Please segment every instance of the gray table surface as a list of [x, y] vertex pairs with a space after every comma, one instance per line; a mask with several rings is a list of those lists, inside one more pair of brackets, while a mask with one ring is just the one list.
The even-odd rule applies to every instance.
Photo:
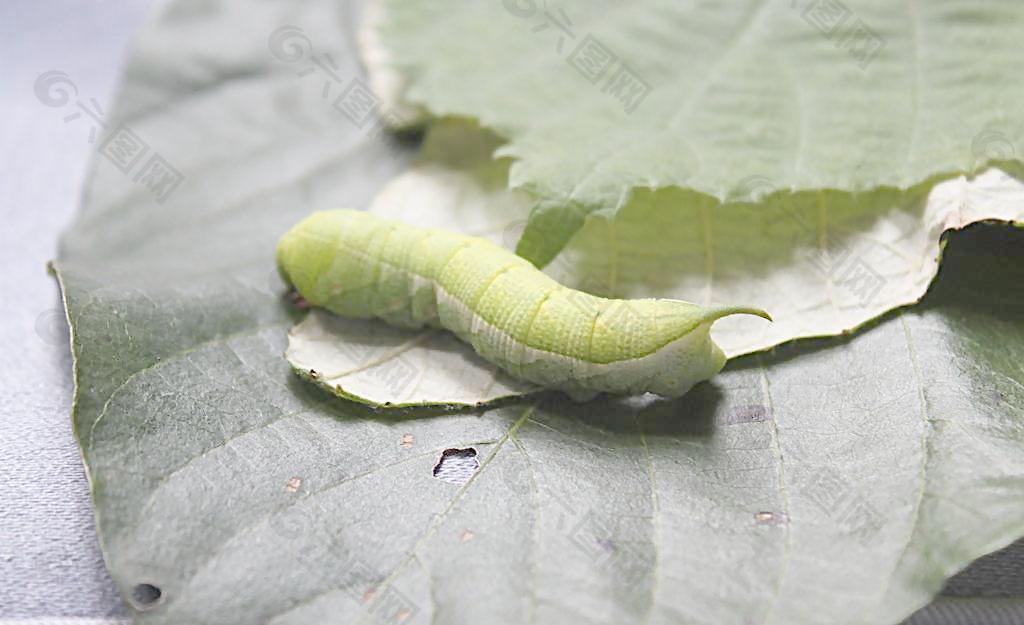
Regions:
[[37, 75], [50, 70], [63, 70], [78, 87], [79, 97], [94, 98], [104, 111], [109, 108], [129, 43], [149, 7], [149, 0], [4, 0], [0, 5], [0, 226], [0, 461], [0, 624], [12, 619], [67, 617], [101, 618], [124, 615], [120, 600], [103, 564], [94, 529], [87, 484], [79, 452], [71, 434], [69, 413], [73, 385], [66, 327], [55, 283], [46, 272], [46, 263], [56, 255], [57, 235], [72, 221], [90, 153], [89, 125], [82, 119], [65, 122], [59, 109], [49, 108], [36, 99], [33, 87]]
[[[89, 125], [80, 120], [65, 121], [57, 109], [49, 108], [36, 99], [32, 84], [42, 72], [63, 70], [76, 85], [79, 97], [92, 98], [104, 110], [108, 110], [131, 38], [145, 16], [151, 0], [4, 0], [0, 5], [0, 207], [2, 214], [0, 237], [0, 339], [0, 625], [110, 624], [124, 622], [127, 615], [105, 570], [96, 539], [83, 466], [70, 430], [71, 366], [66, 327], [56, 286], [44, 266], [56, 254], [57, 236], [72, 221], [90, 153]], [[952, 581], [944, 598], [911, 619], [913, 625], [968, 623], [1024, 623], [1024, 542], [980, 561]]]

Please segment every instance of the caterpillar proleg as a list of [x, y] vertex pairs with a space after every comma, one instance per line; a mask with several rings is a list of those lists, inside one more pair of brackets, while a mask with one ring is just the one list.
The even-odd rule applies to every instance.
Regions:
[[653, 393], [667, 397], [679, 397], [700, 381], [713, 377], [724, 365], [726, 357], [708, 335], [712, 322], [730, 314], [751, 314], [771, 319], [764, 311], [746, 307], [706, 308], [676, 299], [612, 299], [595, 296], [563, 286], [524, 259], [484, 239], [440, 230], [421, 228], [355, 210], [334, 210], [314, 213], [287, 232], [277, 247], [277, 263], [283, 277], [308, 303], [347, 317], [376, 318], [395, 325], [412, 328], [443, 327], [471, 345], [480, 356], [516, 377], [546, 387], [564, 391], [577, 400], [586, 400], [601, 392], [620, 394]]

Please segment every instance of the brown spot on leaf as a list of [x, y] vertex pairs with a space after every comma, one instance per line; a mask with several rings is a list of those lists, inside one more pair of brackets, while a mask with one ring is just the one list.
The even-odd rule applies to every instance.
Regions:
[[754, 520], [757, 525], [780, 525], [785, 523], [787, 519], [785, 514], [768, 511], [759, 511], [754, 514]]

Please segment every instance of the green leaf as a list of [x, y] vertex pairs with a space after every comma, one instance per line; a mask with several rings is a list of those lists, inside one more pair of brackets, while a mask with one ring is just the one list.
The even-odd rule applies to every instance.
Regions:
[[449, 333], [436, 330], [413, 331], [394, 327], [380, 322], [343, 318], [321, 310], [314, 310], [290, 331], [286, 355], [293, 368], [301, 377], [340, 397], [378, 407], [397, 408], [431, 406], [477, 406], [539, 391], [536, 387], [507, 375], [495, 366], [476, 355], [473, 349]]
[[836, 192], [773, 193], [758, 203], [729, 203], [715, 207], [695, 194], [675, 189], [637, 193], [633, 201], [612, 219], [590, 219], [546, 271], [561, 281], [589, 291], [616, 297], [673, 297], [705, 305], [737, 301], [769, 311], [775, 322], [767, 324], [739, 316], [724, 319], [713, 326], [712, 337], [730, 357], [756, 352], [797, 338], [839, 335], [853, 331], [890, 310], [918, 302], [939, 270], [945, 233], [984, 221], [1024, 225], [1024, 184], [1000, 170], [993, 168], [970, 180], [962, 176], [932, 185], [925, 183], [902, 193], [889, 189], [859, 194]]
[[110, 128], [124, 122], [186, 177], [162, 205], [145, 185], [102, 156], [95, 159], [82, 214], [65, 237], [56, 266], [73, 332], [76, 390], [73, 421], [91, 482], [104, 558], [140, 624], [555, 622], [894, 623], [927, 601], [954, 570], [1024, 534], [1024, 370], [1023, 232], [996, 227], [953, 237], [939, 280], [923, 306], [881, 322], [857, 337], [785, 347], [773, 355], [738, 359], [721, 375], [677, 402], [630, 400], [579, 405], [548, 399], [463, 415], [428, 409], [390, 418], [320, 392], [295, 376], [282, 356], [294, 314], [274, 273], [275, 240], [306, 212], [327, 206], [367, 207], [374, 189], [400, 167], [402, 155], [354, 126], [322, 96], [322, 75], [295, 76], [304, 65], [278, 59], [266, 40], [282, 26], [295, 26], [322, 51], [332, 51], [342, 77], [356, 73], [336, 3], [255, 4], [223, 0], [214, 3], [170, 2], [141, 34]]
[[374, 35], [363, 42], [377, 83], [394, 85], [385, 95], [403, 94], [399, 103], [421, 105], [436, 116], [470, 116], [510, 140], [500, 154], [515, 158], [510, 183], [531, 193], [538, 203], [518, 251], [539, 264], [548, 263], [592, 212], [611, 216], [637, 195], [656, 188], [677, 187], [704, 195], [706, 200], [746, 199], [745, 178], [759, 175], [781, 190], [869, 190], [879, 187], [910, 188], [940, 176], [976, 171], [995, 161], [1019, 163], [1024, 120], [1017, 112], [1024, 95], [1024, 58], [1017, 45], [1024, 33], [1024, 5], [1013, 0], [948, 0], [941, 2], [862, 0], [828, 3], [806, 0], [750, 0], [725, 4], [682, 0], [645, 0], [620, 6], [586, 0], [437, 3], [426, 0], [380, 0], [382, 13], [367, 26]]
[[[691, 301], [707, 306], [747, 303], [771, 312], [771, 325], [752, 317], [737, 316], [721, 320], [713, 326], [712, 336], [730, 357], [760, 351], [794, 339], [849, 333], [892, 309], [918, 302], [934, 278], [940, 265], [943, 233], [983, 221], [1024, 224], [1024, 183], [993, 167], [975, 178], [960, 177], [899, 192], [890, 189], [858, 194], [838, 192], [778, 193], [764, 179], [750, 178], [747, 187], [763, 197], [761, 203], [731, 202], [717, 207], [697, 194], [676, 189], [640, 193], [612, 219], [591, 218], [545, 271], [566, 285], [603, 296], [629, 298], [660, 297]], [[425, 148], [416, 165], [391, 181], [375, 199], [369, 210], [395, 219], [481, 234], [511, 248], [524, 229], [531, 200], [522, 190], [506, 189], [508, 160], [489, 158], [501, 141], [484, 130], [456, 121], [433, 124], [427, 135]], [[410, 333], [394, 330], [396, 337], [410, 337]], [[473, 358], [471, 349], [458, 358]]]

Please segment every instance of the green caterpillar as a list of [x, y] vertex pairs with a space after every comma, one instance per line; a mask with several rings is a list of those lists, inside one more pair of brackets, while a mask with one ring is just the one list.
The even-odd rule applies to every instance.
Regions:
[[308, 303], [347, 317], [378, 318], [395, 325], [412, 328], [431, 326], [447, 329], [472, 346], [480, 356], [514, 376], [548, 388], [560, 389], [579, 401], [603, 392], [622, 394], [654, 393], [666, 397], [679, 397], [698, 382], [710, 378], [725, 365], [725, 355], [709, 337], [710, 324], [723, 316], [741, 313], [771, 318], [762, 310], [740, 307], [706, 309], [686, 301], [660, 299], [621, 300], [598, 297], [561, 285], [524, 259], [482, 238], [417, 227], [354, 210], [337, 210], [315, 213], [291, 229], [279, 242], [276, 261], [283, 277]]

